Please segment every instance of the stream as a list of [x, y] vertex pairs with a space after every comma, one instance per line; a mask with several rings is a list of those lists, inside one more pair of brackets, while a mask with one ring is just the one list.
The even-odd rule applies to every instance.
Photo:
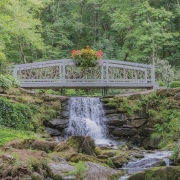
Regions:
[[159, 166], [161, 160], [163, 160], [166, 166], [169, 166], [171, 162], [170, 163], [169, 157], [171, 156], [172, 152], [168, 151], [155, 151], [150, 153], [144, 152], [143, 153], [144, 157], [142, 158], [134, 158], [131, 160], [126, 164], [124, 164], [122, 168], [120, 169], [124, 171], [125, 175], [119, 178], [119, 180], [127, 180], [129, 176], [138, 172], [140, 172], [144, 170], [152, 167], [156, 167]]

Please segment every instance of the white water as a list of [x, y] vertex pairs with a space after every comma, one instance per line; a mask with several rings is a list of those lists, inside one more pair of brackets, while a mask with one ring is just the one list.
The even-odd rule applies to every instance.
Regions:
[[144, 170], [151, 167], [156, 167], [156, 162], [158, 162], [160, 160], [164, 160], [166, 164], [166, 166], [169, 166], [170, 163], [169, 158], [171, 156], [172, 152], [168, 151], [156, 151], [152, 153], [144, 153], [144, 158], [139, 159], [135, 158], [130, 161], [126, 164], [124, 164], [122, 169], [125, 173], [126, 174], [118, 179], [121, 180], [127, 180], [130, 175]]
[[104, 112], [102, 104], [99, 97], [71, 97], [69, 101], [69, 106], [70, 114], [69, 123], [67, 131], [68, 136], [69, 135], [78, 135], [89, 136], [93, 138], [95, 140], [96, 144], [108, 144], [108, 142], [105, 137], [105, 121]]

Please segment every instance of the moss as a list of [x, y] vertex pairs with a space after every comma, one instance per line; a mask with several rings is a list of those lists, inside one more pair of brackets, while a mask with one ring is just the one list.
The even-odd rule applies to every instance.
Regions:
[[98, 155], [102, 154], [102, 150], [98, 147], [96, 147], [95, 150], [94, 150], [96, 155]]
[[69, 161], [76, 163], [80, 161], [88, 161], [101, 164], [105, 164], [106, 162], [107, 161], [100, 159], [95, 158], [97, 157], [87, 155], [80, 153], [76, 153], [78, 154], [74, 154], [74, 155], [70, 157]]

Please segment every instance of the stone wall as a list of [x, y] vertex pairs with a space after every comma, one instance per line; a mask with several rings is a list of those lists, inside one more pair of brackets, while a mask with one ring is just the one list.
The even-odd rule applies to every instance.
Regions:
[[107, 97], [106, 100], [102, 103], [104, 103], [105, 116], [107, 120], [107, 125], [108, 135], [111, 139], [123, 141], [128, 142], [133, 146], [139, 146], [143, 145], [146, 148], [157, 148], [157, 147], [153, 142], [151, 145], [148, 143], [146, 144], [147, 141], [150, 141], [150, 136], [154, 129], [152, 127], [149, 123], [149, 121], [147, 113], [142, 111], [136, 112], [133, 117], [129, 116], [127, 112], [123, 111], [117, 109], [111, 105], [108, 105]]

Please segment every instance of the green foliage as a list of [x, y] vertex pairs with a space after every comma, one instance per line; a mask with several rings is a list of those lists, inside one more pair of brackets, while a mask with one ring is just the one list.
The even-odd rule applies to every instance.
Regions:
[[180, 148], [180, 147], [176, 145], [172, 150], [173, 152], [171, 156], [173, 159], [175, 163], [176, 161], [177, 160]]
[[[157, 66], [155, 70], [156, 78], [157, 81], [162, 82], [164, 82], [160, 84], [159, 82], [160, 87], [161, 86], [165, 86], [167, 83], [168, 86], [170, 82], [175, 79], [175, 71], [171, 66], [167, 60], [157, 60], [156, 66], [157, 64]], [[165, 85], [164, 84], [165, 82]]]
[[110, 159], [109, 158], [106, 162], [107, 165], [112, 168], [114, 167], [113, 161]]
[[34, 105], [23, 104], [19, 103], [13, 103], [10, 101], [6, 99], [1, 97], [0, 100], [0, 125], [7, 126], [5, 127], [10, 127], [15, 129], [24, 130], [33, 130], [33, 126], [32, 122], [34, 113], [38, 110], [37, 109]]
[[6, 76], [2, 75], [0, 75], [0, 87], [1, 87], [6, 90], [7, 89], [9, 89], [12, 85], [11, 79], [10, 81], [7, 77], [6, 79]]
[[20, 87], [20, 85], [19, 81], [12, 76], [8, 74], [6, 74], [5, 77], [9, 80], [10, 80], [12, 84], [11, 87], [18, 88]]
[[170, 87], [172, 88], [176, 88], [180, 87], [180, 81], [173, 81], [172, 83], [171, 81]]
[[86, 163], [82, 161], [80, 161], [77, 163], [72, 164], [75, 166], [75, 170], [68, 173], [71, 175], [74, 175], [76, 180], [84, 180], [82, 179], [86, 176], [86, 172], [88, 169]]
[[0, 126], [0, 146], [1, 146], [10, 141], [18, 139], [25, 140], [23, 139], [35, 138], [35, 136], [32, 132], [26, 131], [19, 131], [4, 127], [5, 126]]
[[158, 81], [159, 86], [163, 87], [161, 86], [167, 86], [166, 83], [162, 82], [163, 81]]
[[98, 155], [102, 154], [102, 150], [98, 147], [97, 146], [94, 150], [95, 154]]
[[15, 87], [16, 88], [20, 86], [20, 84], [15, 78], [10, 75], [4, 75], [0, 74], [0, 87], [1, 87], [6, 90], [10, 88], [11, 87]]

